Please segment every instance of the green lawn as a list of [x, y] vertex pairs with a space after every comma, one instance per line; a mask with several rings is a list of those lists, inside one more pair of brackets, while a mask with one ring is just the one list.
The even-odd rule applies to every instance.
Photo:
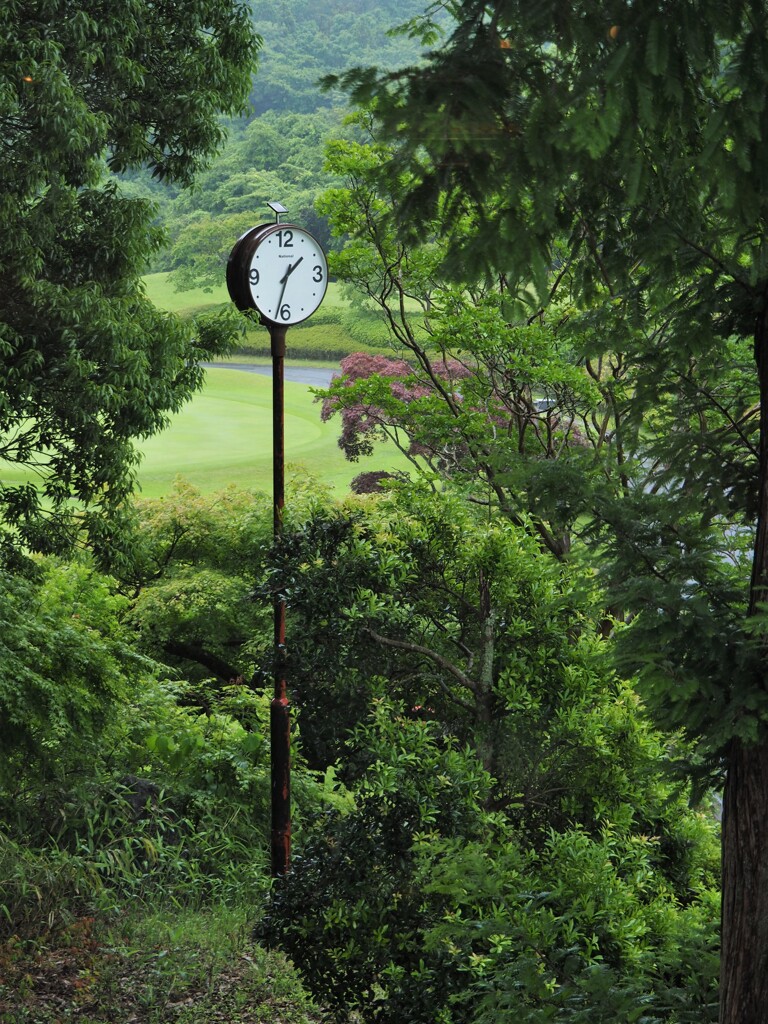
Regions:
[[[169, 491], [176, 476], [181, 476], [204, 491], [218, 490], [232, 483], [242, 487], [272, 491], [272, 379], [258, 374], [222, 368], [208, 369], [205, 389], [174, 418], [169, 429], [143, 443], [144, 459], [138, 474], [143, 495], [150, 497], [161, 496]], [[393, 448], [385, 449], [358, 463], [347, 462], [337, 444], [341, 421], [320, 422], [320, 406], [305, 385], [285, 383], [285, 440], [286, 476], [296, 471], [314, 476], [333, 487], [338, 494], [346, 491], [352, 478], [362, 472], [381, 469], [407, 469], [407, 461]]]
[[[177, 474], [205, 491], [221, 489], [229, 484], [272, 491], [272, 408], [271, 379], [258, 374], [219, 368], [208, 370], [206, 389], [175, 417], [169, 429], [143, 444], [144, 457], [139, 475], [143, 495], [154, 498], [168, 492]], [[310, 473], [342, 493], [348, 489], [350, 481], [361, 472], [383, 469], [408, 469], [407, 462], [393, 447], [357, 464], [347, 462], [337, 444], [340, 421], [320, 422], [320, 408], [305, 385], [285, 383], [285, 416], [286, 476], [295, 471]], [[198, 289], [176, 293], [165, 272], [144, 277], [145, 292], [154, 304], [169, 311], [187, 313], [230, 301], [225, 284], [209, 292]], [[321, 349], [336, 344], [342, 328], [316, 327], [311, 323], [301, 331], [292, 331], [289, 346], [309, 337], [312, 330], [329, 333], [332, 339], [319, 345]], [[339, 284], [331, 282], [323, 306], [346, 307]], [[347, 346], [352, 350], [361, 346], [352, 340]], [[324, 363], [319, 354], [311, 363]], [[243, 361], [243, 355], [234, 355], [234, 361]]]
[[[173, 419], [167, 429], [142, 443], [143, 458], [138, 475], [142, 496], [153, 498], [169, 493], [177, 476], [185, 479], [204, 492], [222, 489], [229, 485], [272, 492], [272, 385], [269, 376], [215, 366], [207, 371], [206, 387]], [[320, 421], [320, 407], [306, 385], [288, 382], [284, 386], [286, 478], [297, 472], [328, 484], [338, 495], [346, 492], [352, 479], [360, 473], [375, 470], [409, 469], [408, 461], [392, 446], [383, 447], [373, 456], [356, 463], [347, 462], [337, 443], [341, 426], [338, 417], [326, 424]], [[12, 484], [35, 478], [28, 472], [13, 465], [4, 465], [0, 471], [3, 483]]]
[[[233, 483], [243, 487], [272, 491], [272, 407], [271, 380], [263, 375], [221, 368], [208, 370], [206, 389], [175, 417], [170, 428], [143, 444], [144, 457], [139, 476], [143, 495], [151, 498], [167, 493], [178, 474], [204, 491], [216, 490]], [[286, 476], [295, 471], [312, 474], [341, 493], [348, 489], [350, 481], [362, 471], [408, 469], [408, 462], [391, 446], [356, 464], [346, 461], [336, 442], [341, 428], [338, 418], [328, 423], [320, 422], [320, 408], [305, 385], [285, 383], [285, 416]], [[165, 272], [144, 277], [146, 293], [156, 306], [170, 311], [186, 313], [230, 301], [225, 284], [208, 293], [200, 289], [176, 293]], [[340, 326], [315, 326], [311, 323], [290, 333], [288, 348], [306, 346], [312, 331], [329, 333], [330, 339], [318, 342], [319, 349], [336, 345], [343, 330]], [[339, 284], [331, 281], [322, 307], [346, 307]], [[355, 351], [361, 344], [345, 338], [345, 347]], [[323, 364], [320, 353], [311, 363]], [[241, 362], [244, 356], [237, 354], [231, 358]]]

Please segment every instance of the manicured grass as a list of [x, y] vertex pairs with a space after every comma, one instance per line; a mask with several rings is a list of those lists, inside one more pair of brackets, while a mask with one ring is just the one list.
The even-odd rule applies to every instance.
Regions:
[[175, 291], [173, 284], [169, 280], [169, 273], [157, 273], [144, 276], [143, 283], [147, 297], [159, 308], [172, 312], [180, 312], [193, 311], [205, 306], [220, 305], [230, 301], [224, 280], [220, 286], [211, 291], [205, 291], [201, 289], [179, 292]]
[[[208, 369], [205, 388], [173, 418], [168, 428], [139, 445], [144, 455], [138, 475], [142, 496], [153, 498], [169, 494], [177, 477], [182, 477], [205, 493], [234, 484], [242, 488], [272, 492], [272, 378], [257, 373], [216, 367]], [[354, 464], [347, 461], [337, 443], [341, 425], [338, 417], [325, 424], [320, 419], [320, 406], [306, 385], [288, 382], [284, 383], [286, 480], [293, 474], [315, 477], [339, 494], [347, 493], [351, 480], [360, 473], [376, 470], [407, 470], [410, 463], [392, 446], [383, 446], [371, 457]], [[30, 473], [13, 465], [5, 465], [0, 473], [4, 483], [12, 484], [35, 478]]]
[[[143, 496], [156, 497], [168, 493], [176, 477], [180, 476], [204, 491], [218, 490], [230, 484], [272, 492], [272, 387], [270, 378], [254, 373], [223, 368], [208, 369], [205, 389], [175, 417], [167, 430], [143, 443], [144, 458], [138, 474]], [[339, 419], [323, 424], [320, 419], [320, 407], [306, 386], [287, 382], [285, 386], [285, 439], [286, 477], [295, 472], [316, 477], [339, 493], [345, 492], [356, 474], [373, 470], [408, 469], [407, 461], [391, 446], [358, 463], [347, 462], [337, 444], [340, 428]]]

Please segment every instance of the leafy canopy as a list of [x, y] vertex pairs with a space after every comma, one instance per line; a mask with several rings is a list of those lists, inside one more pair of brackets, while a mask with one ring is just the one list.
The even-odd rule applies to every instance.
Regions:
[[[356, 98], [372, 104], [379, 126], [375, 159], [346, 161], [350, 188], [328, 201], [344, 216], [366, 195], [389, 198], [389, 215], [373, 202], [345, 253], [342, 271], [354, 275], [364, 256], [378, 266], [413, 269], [412, 251], [432, 247], [440, 224], [441, 268], [466, 283], [468, 268], [485, 267], [514, 301], [497, 303], [492, 320], [468, 304], [443, 349], [452, 355], [470, 339], [481, 339], [466, 356], [474, 371], [460, 391], [521, 408], [485, 446], [476, 444], [468, 465], [494, 481], [500, 507], [515, 510], [524, 499], [544, 540], [573, 530], [595, 542], [615, 612], [643, 612], [622, 636], [630, 663], [641, 666], [663, 722], [698, 737], [714, 761], [733, 736], [754, 740], [765, 713], [760, 640], [742, 625], [746, 606], [754, 611], [762, 592], [748, 590], [748, 557], [758, 505], [758, 383], [752, 367], [755, 344], [765, 333], [767, 269], [765, 165], [761, 149], [766, 117], [764, 4], [679, 4], [668, 10], [648, 1], [609, 9], [586, 2], [568, 10], [546, 2], [532, 13], [516, 2], [466, 2], [449, 5], [453, 29], [424, 65], [393, 73], [359, 71], [344, 78]], [[510, 451], [525, 418], [514, 381], [534, 328], [547, 332], [542, 349], [558, 354], [581, 386], [565, 391], [561, 421], [581, 442], [554, 458], [533, 460], [527, 442]], [[418, 407], [398, 410], [374, 377], [369, 384], [335, 385], [333, 399], [350, 421], [351, 399], [409, 427]], [[547, 361], [539, 356], [534, 381], [547, 394]], [[527, 417], [526, 432], [551, 425], [551, 417]], [[428, 350], [428, 342], [414, 330], [403, 346]], [[526, 313], [512, 304], [522, 296], [537, 300]], [[427, 307], [426, 325], [440, 324], [439, 312]], [[443, 395], [442, 416], [457, 421]]]
[[120, 6], [37, 1], [30, 4], [8, 3], [0, 10], [0, 132], [4, 141], [0, 161], [0, 458], [17, 467], [11, 479], [0, 470], [0, 514], [5, 523], [3, 542], [8, 549], [60, 550], [72, 543], [75, 529], [70, 498], [89, 508], [84, 521], [96, 545], [106, 543], [116, 508], [133, 485], [134, 440], [156, 432], [203, 381], [198, 362], [226, 349], [234, 336], [234, 322], [221, 317], [187, 325], [153, 308], [140, 293], [139, 278], [162, 240], [147, 201], [127, 198], [113, 182], [105, 182], [105, 171], [147, 165], [158, 178], [187, 185], [223, 139], [219, 114], [239, 111], [245, 103], [258, 44], [244, 5], [226, 0], [200, 0], [187, 4], [134, 0]]
[[[418, 227], [439, 210], [455, 244], [453, 267], [494, 264], [526, 283], [533, 277], [545, 295], [557, 239], [568, 238], [573, 248], [592, 256], [584, 271], [592, 281], [623, 270], [624, 280], [639, 255], [658, 271], [685, 247], [704, 273], [721, 269], [741, 285], [754, 285], [766, 268], [766, 249], [758, 225], [765, 212], [765, 168], [760, 145], [766, 112], [766, 41], [763, 29], [764, 5], [743, 2], [680, 4], [671, 10], [648, 0], [614, 8], [587, 2], [565, 11], [553, 0], [539, 4], [533, 12], [517, 0], [463, 0], [448, 6], [452, 19], [447, 40], [422, 64], [391, 73], [371, 69], [349, 73], [342, 79], [358, 101], [374, 101], [387, 136], [401, 140], [391, 171], [401, 173], [398, 221]], [[476, 210], [476, 229], [467, 232], [462, 219], [467, 209]], [[658, 278], [661, 289], [676, 280], [677, 274]]]

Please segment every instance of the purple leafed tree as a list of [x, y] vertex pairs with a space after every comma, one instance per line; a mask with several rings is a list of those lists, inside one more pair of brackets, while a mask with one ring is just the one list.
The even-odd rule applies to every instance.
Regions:
[[358, 352], [345, 357], [341, 363], [341, 374], [334, 377], [330, 393], [323, 400], [321, 419], [326, 422], [337, 413], [341, 413], [342, 429], [338, 442], [350, 462], [372, 453], [374, 441], [389, 438], [409, 457], [430, 454], [430, 446], [422, 440], [416, 441], [412, 435], [413, 424], [408, 413], [414, 403], [432, 397], [436, 389], [448, 391], [456, 403], [461, 401], [457, 386], [458, 382], [470, 376], [470, 370], [457, 360], [441, 360], [430, 364], [431, 376], [416, 371], [406, 360]]

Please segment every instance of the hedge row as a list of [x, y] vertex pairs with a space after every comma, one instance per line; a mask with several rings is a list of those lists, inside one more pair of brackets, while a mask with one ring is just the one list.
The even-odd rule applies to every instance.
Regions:
[[[291, 327], [288, 342], [291, 357], [304, 359], [338, 361], [351, 353], [360, 351], [372, 354], [392, 354], [387, 326], [381, 315], [374, 311], [332, 306], [321, 306], [308, 322]], [[267, 332], [255, 326], [248, 328], [243, 344], [236, 350], [247, 355], [266, 356], [270, 355], [270, 344]], [[211, 305], [186, 308], [181, 315], [188, 317], [224, 306]]]
[[[288, 353], [291, 357], [312, 360], [337, 361], [354, 352], [361, 351], [373, 354], [391, 354], [391, 348], [388, 343], [386, 328], [382, 321], [356, 311], [346, 310], [331, 307], [326, 311], [316, 313], [309, 322], [291, 327], [287, 340]], [[269, 355], [270, 347], [267, 331], [259, 328], [248, 329], [245, 342], [238, 348], [241, 353], [260, 356]]]

